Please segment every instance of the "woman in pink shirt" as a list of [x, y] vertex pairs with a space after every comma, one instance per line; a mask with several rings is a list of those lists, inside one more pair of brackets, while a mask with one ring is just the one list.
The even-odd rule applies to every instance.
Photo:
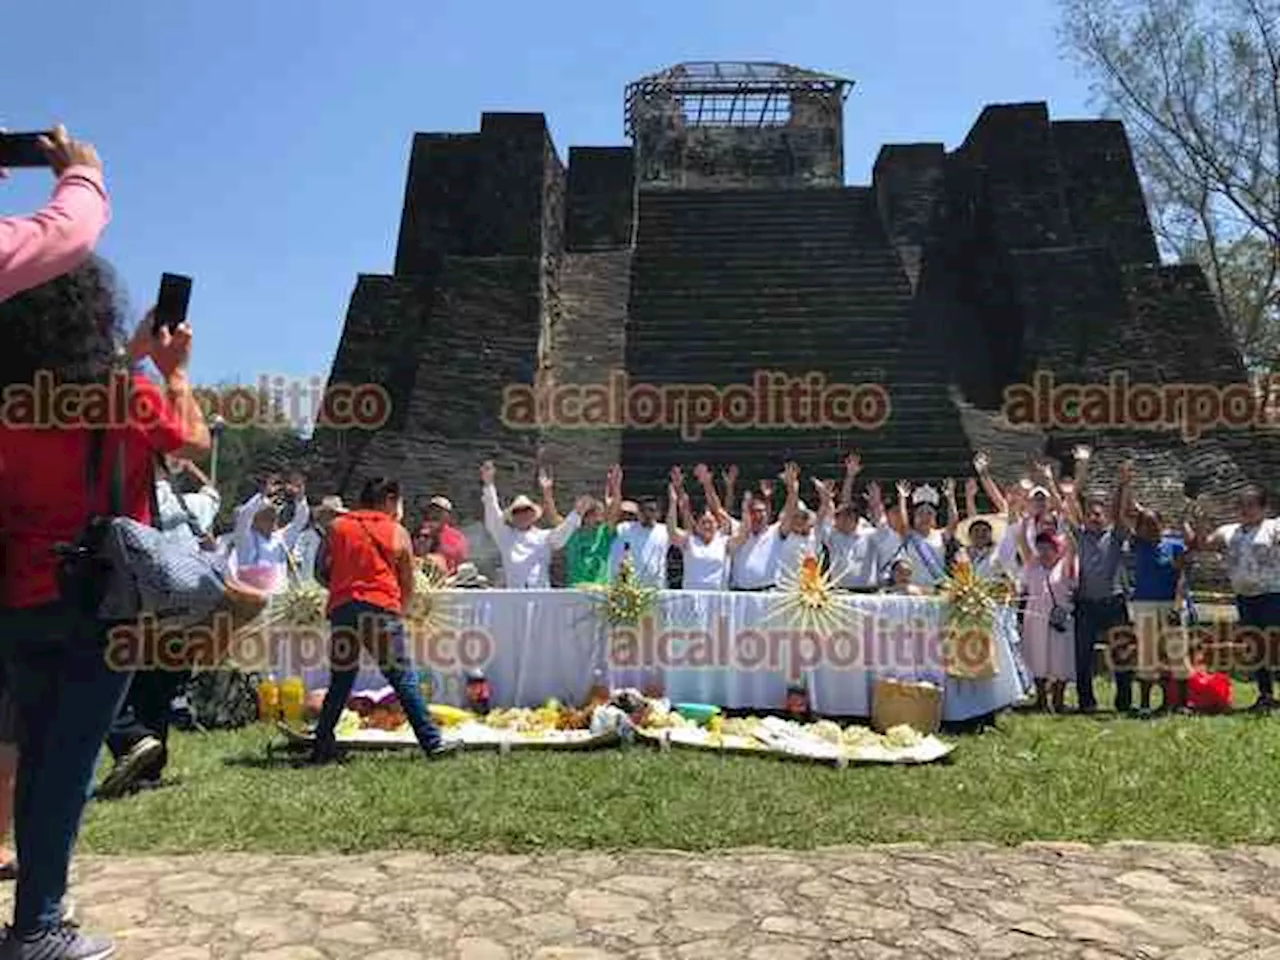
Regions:
[[89, 256], [109, 218], [109, 202], [103, 180], [101, 161], [92, 145], [71, 139], [63, 127], [58, 125], [51, 140], [42, 142], [58, 180], [50, 203], [31, 216], [0, 218], [0, 301], [45, 283], [77, 267]]

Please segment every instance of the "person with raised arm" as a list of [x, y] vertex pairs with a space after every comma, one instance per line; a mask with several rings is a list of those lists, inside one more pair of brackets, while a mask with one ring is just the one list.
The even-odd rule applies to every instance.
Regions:
[[496, 469], [492, 461], [486, 461], [480, 469], [485, 527], [500, 551], [506, 589], [550, 589], [550, 564], [552, 551], [561, 549], [581, 523], [582, 510], [586, 507], [588, 498], [580, 498], [573, 511], [553, 529], [538, 528], [543, 509], [525, 495], [518, 495], [504, 511], [501, 506], [495, 485]]
[[918, 586], [935, 589], [946, 579], [950, 559], [955, 549], [955, 533], [959, 523], [959, 512], [955, 502], [955, 481], [949, 478], [944, 485], [950, 514], [946, 528], [938, 528], [937, 516], [940, 499], [937, 490], [927, 485], [913, 490], [908, 482], [900, 481], [897, 486], [899, 500], [896, 521], [898, 540], [895, 556], [904, 556], [911, 562], [913, 582]]
[[[0, 519], [3, 577], [0, 581], [0, 653], [19, 718], [18, 802], [14, 816], [19, 859], [13, 921], [1, 954], [11, 960], [86, 960], [113, 956], [113, 945], [67, 921], [62, 907], [69, 865], [102, 742], [127, 688], [130, 674], [114, 667], [106, 651], [112, 642], [109, 627], [97, 618], [97, 607], [60, 577], [60, 559], [67, 547], [79, 543], [108, 505], [106, 489], [88, 490], [87, 473], [96, 441], [101, 440], [100, 478], [113, 475], [117, 463], [124, 473], [119, 514], [151, 524], [157, 455], [201, 458], [212, 442], [188, 375], [192, 338], [190, 325], [153, 332], [153, 315], [146, 317], [122, 357], [121, 303], [111, 270], [95, 257], [78, 266], [0, 303], [0, 326], [9, 338], [0, 360], [0, 390], [24, 392], [50, 374], [66, 396], [100, 395], [103, 385], [122, 372], [131, 395], [127, 410], [147, 410], [148, 416], [114, 418], [93, 405], [63, 407], [63, 421], [47, 424], [0, 423]], [[154, 384], [139, 367], [148, 356], [164, 380]]]
[[1075, 490], [1084, 497], [1083, 519], [1072, 528], [1078, 544], [1079, 594], [1076, 609], [1076, 684], [1080, 710], [1086, 713], [1096, 711], [1097, 703], [1093, 687], [1095, 648], [1100, 642], [1108, 647], [1116, 686], [1115, 709], [1122, 714], [1132, 710], [1132, 689], [1133, 685], [1132, 652], [1121, 641], [1129, 618], [1122, 564], [1127, 537], [1126, 531], [1115, 523], [1121, 505], [1127, 498], [1132, 475], [1132, 465], [1121, 464], [1116, 489], [1111, 494], [1087, 487], [1091, 452], [1086, 446], [1076, 447]]
[[814, 480], [819, 497], [818, 526], [820, 540], [827, 549], [829, 578], [835, 586], [843, 590], [873, 591], [879, 586], [880, 572], [893, 548], [895, 538], [887, 518], [879, 484], [872, 482], [865, 493], [866, 517], [860, 514], [853, 500], [854, 479], [861, 470], [861, 461], [857, 454], [852, 454], [844, 460], [845, 473], [838, 506], [832, 496], [830, 485]]
[[1239, 627], [1249, 630], [1251, 650], [1247, 651], [1260, 696], [1250, 711], [1262, 713], [1274, 710], [1273, 670], [1276, 666], [1275, 634], [1280, 627], [1280, 519], [1267, 516], [1269, 499], [1267, 491], [1259, 485], [1250, 484], [1239, 491], [1236, 497], [1237, 520], [1208, 531], [1202, 509], [1196, 504], [1194, 515], [1196, 549], [1215, 552], [1224, 557], [1236, 604]]
[[[1158, 513], [1140, 505], [1127, 487], [1117, 515], [1117, 524], [1130, 538], [1134, 560], [1134, 573], [1130, 612], [1137, 644], [1137, 677], [1139, 682], [1140, 710], [1145, 714], [1151, 710], [1152, 690], [1158, 681], [1162, 689], [1162, 712], [1187, 712], [1190, 653], [1187, 647], [1185, 600], [1186, 595], [1185, 542], [1182, 534], [1165, 529]], [[1178, 696], [1174, 704], [1169, 695], [1170, 681], [1177, 684]]]
[[30, 216], [0, 218], [0, 301], [45, 283], [81, 265], [91, 254], [110, 217], [110, 205], [103, 178], [102, 164], [93, 145], [72, 139], [60, 124], [49, 138], [42, 139], [41, 143], [57, 180], [52, 197], [46, 206]]
[[770, 509], [768, 501], [772, 493], [772, 483], [761, 481], [759, 495], [747, 490], [743, 493], [740, 524], [730, 540], [730, 588], [734, 590], [751, 591], [769, 590], [776, 586], [780, 529], [778, 523], [770, 521]]
[[[1017, 576], [1018, 561], [1016, 548], [1017, 530], [1011, 531], [1004, 517], [999, 514], [979, 514], [976, 503], [979, 480], [971, 476], [966, 481], [965, 496], [966, 500], [965, 517], [958, 527], [957, 538], [962, 545], [957, 555], [958, 562], [967, 562], [978, 579], [989, 582], [1009, 580]], [[1001, 501], [1007, 511], [1007, 503], [1002, 496]]]
[[666, 524], [658, 522], [661, 512], [657, 498], [645, 497], [638, 504], [639, 520], [625, 520], [618, 524], [616, 538], [611, 549], [610, 560], [611, 579], [616, 577], [624, 556], [629, 556], [634, 567], [635, 581], [642, 586], [657, 589], [666, 589], [668, 585], [667, 576], [668, 555], [671, 544], [670, 533]]
[[790, 462], [785, 465], [782, 476], [786, 497], [784, 508], [779, 520], [780, 542], [778, 550], [777, 577], [780, 584], [795, 583], [806, 560], [817, 557], [820, 546], [816, 530], [815, 513], [799, 498], [800, 470], [798, 464]]
[[611, 549], [616, 535], [617, 514], [621, 498], [621, 468], [615, 465], [609, 468], [606, 478], [603, 503], [588, 496], [583, 505], [582, 524], [568, 539], [565, 546], [566, 572], [566, 586], [571, 587], [608, 584], [610, 575], [609, 566]]
[[1035, 559], [1027, 568], [1028, 599], [1023, 629], [1022, 650], [1026, 665], [1034, 678], [1036, 708], [1043, 711], [1049, 706], [1056, 714], [1064, 711], [1066, 686], [1075, 672], [1073, 615], [1076, 580], [1074, 540], [1043, 530], [1034, 536]]
[[[263, 480], [258, 491], [237, 509], [233, 536], [236, 575], [246, 583], [271, 593], [280, 593], [287, 589], [290, 566], [298, 540], [309, 524], [310, 510], [306, 497], [305, 480], [297, 473], [284, 482], [273, 474]], [[280, 526], [280, 518], [285, 506], [292, 501], [295, 511], [286, 525]]]
[[[678, 466], [672, 469], [668, 521], [672, 544], [681, 550], [683, 561], [682, 588], [686, 590], [715, 591], [725, 589], [728, 577], [728, 548], [733, 522], [723, 509], [714, 487], [714, 479], [707, 466], [700, 464], [695, 467], [694, 476], [702, 487], [707, 502], [704, 509], [695, 519], [688, 495], [682, 489], [683, 476]], [[683, 526], [678, 522], [677, 503], [683, 518]]]

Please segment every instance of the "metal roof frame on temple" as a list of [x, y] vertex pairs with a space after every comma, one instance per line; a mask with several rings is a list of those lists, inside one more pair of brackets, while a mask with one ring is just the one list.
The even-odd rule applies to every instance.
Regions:
[[638, 107], [658, 99], [679, 102], [686, 121], [692, 126], [720, 126], [759, 127], [785, 124], [790, 119], [791, 93], [803, 91], [815, 96], [837, 98], [843, 104], [855, 83], [848, 79], [777, 62], [725, 62], [703, 61], [681, 63], [628, 84], [625, 99], [625, 133], [634, 137]]

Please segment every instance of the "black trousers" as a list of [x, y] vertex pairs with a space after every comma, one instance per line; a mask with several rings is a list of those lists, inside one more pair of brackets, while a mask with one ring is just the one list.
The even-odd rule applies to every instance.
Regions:
[[145, 737], [154, 737], [167, 747], [172, 700], [188, 680], [191, 673], [168, 670], [144, 670], [134, 674], [125, 700], [112, 723], [105, 742], [117, 761]]
[[1125, 712], [1132, 704], [1133, 665], [1125, 657], [1132, 657], [1133, 651], [1120, 650], [1110, 638], [1110, 632], [1128, 623], [1128, 609], [1123, 596], [1118, 595], [1104, 600], [1077, 599], [1075, 614], [1075, 659], [1077, 694], [1082, 708], [1091, 709], [1097, 705], [1093, 687], [1096, 643], [1107, 641], [1109, 648], [1109, 661], [1113, 668], [1116, 687], [1116, 710]]

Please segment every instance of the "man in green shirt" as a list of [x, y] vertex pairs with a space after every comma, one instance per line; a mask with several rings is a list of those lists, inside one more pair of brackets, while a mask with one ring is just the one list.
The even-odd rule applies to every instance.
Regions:
[[610, 551], [616, 535], [616, 524], [605, 522], [604, 511], [599, 501], [592, 499], [589, 507], [583, 512], [581, 527], [570, 536], [565, 546], [567, 587], [572, 587], [591, 584], [606, 585], [609, 581], [609, 561]]

